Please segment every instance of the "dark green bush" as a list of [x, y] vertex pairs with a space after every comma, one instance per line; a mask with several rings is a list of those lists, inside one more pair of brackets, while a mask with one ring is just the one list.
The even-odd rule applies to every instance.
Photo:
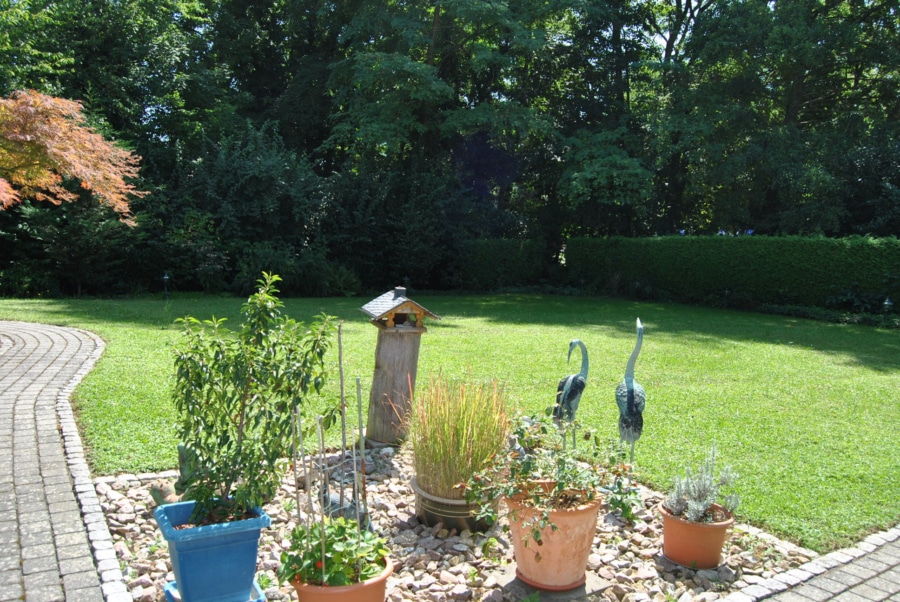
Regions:
[[491, 291], [506, 288], [518, 288], [537, 284], [544, 270], [543, 248], [538, 242], [507, 239], [492, 239], [490, 240], [471, 240], [462, 244], [455, 261], [453, 282], [457, 287], [469, 290]]

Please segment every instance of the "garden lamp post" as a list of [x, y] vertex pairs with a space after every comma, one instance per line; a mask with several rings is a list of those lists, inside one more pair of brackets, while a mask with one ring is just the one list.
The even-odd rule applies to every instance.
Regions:
[[893, 305], [894, 305], [892, 301], [889, 297], [886, 297], [885, 301], [883, 303], [883, 307], [885, 314], [889, 314], [891, 313], [893, 309]]
[[164, 297], [167, 301], [169, 298], [168, 287], [168, 283], [170, 279], [170, 275], [168, 271], [165, 271], [162, 278], [163, 279], [164, 287]]

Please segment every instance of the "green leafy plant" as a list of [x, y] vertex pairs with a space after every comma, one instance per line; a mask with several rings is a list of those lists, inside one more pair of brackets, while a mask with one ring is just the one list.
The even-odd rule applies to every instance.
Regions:
[[739, 496], [730, 490], [738, 475], [727, 466], [716, 476], [716, 452], [714, 446], [710, 451], [705, 461], [696, 472], [686, 468], [684, 477], [676, 477], [671, 491], [664, 502], [665, 507], [673, 514], [694, 522], [706, 522], [720, 519], [714, 510], [714, 504], [719, 503], [728, 513], [733, 513], [739, 504]]
[[332, 318], [322, 315], [309, 327], [283, 315], [275, 286], [280, 277], [264, 273], [258, 289], [242, 307], [243, 321], [240, 331], [233, 333], [223, 326], [223, 318], [201, 321], [189, 316], [178, 321], [184, 326], [182, 343], [176, 350], [173, 396], [179, 418], [178, 433], [183, 449], [179, 487], [185, 498], [196, 502], [191, 521], [198, 524], [238, 519], [275, 496], [283, 471], [280, 460], [291, 454], [292, 410], [301, 407], [312, 392], [320, 390], [325, 380], [324, 356], [329, 347], [333, 324]]
[[385, 559], [389, 553], [385, 539], [369, 531], [360, 529], [355, 520], [338, 517], [307, 525], [302, 523], [292, 530], [290, 548], [282, 552], [278, 576], [282, 584], [298, 580], [304, 583], [315, 585], [340, 586], [359, 583], [378, 576], [385, 568]]
[[630, 465], [621, 464], [611, 469], [612, 483], [606, 490], [607, 496], [607, 503], [611, 511], [619, 513], [623, 520], [630, 524], [636, 519], [635, 509], [640, 503], [640, 498], [637, 487], [631, 486], [632, 478]]
[[[478, 518], [492, 524], [498, 517], [498, 509], [494, 502], [502, 498], [515, 498], [525, 506], [540, 510], [524, 525], [531, 539], [541, 544], [541, 532], [548, 527], [555, 530], [556, 526], [550, 520], [550, 511], [577, 507], [595, 499], [609, 480], [607, 469], [599, 464], [591, 464], [579, 458], [574, 448], [564, 448], [562, 436], [553, 421], [540, 420], [535, 417], [521, 417], [514, 422], [512, 434], [518, 444], [506, 453], [496, 455], [485, 469], [473, 475], [465, 485], [466, 499], [481, 502]], [[513, 511], [509, 516], [509, 520], [520, 520]]]
[[269, 574], [264, 572], [259, 572], [256, 577], [257, 583], [262, 590], [265, 590], [269, 588], [274, 584], [272, 579]]
[[422, 489], [435, 496], [450, 499], [462, 499], [464, 495], [459, 486], [476, 473], [484, 469], [495, 456], [503, 451], [506, 445], [509, 424], [504, 390], [497, 380], [480, 383], [469, 381], [451, 382], [440, 376], [432, 376], [427, 387], [420, 388], [410, 419], [410, 431], [408, 439], [412, 447], [417, 482]]
[[608, 439], [604, 445], [600, 438], [589, 433], [584, 437], [593, 441], [593, 457], [602, 459], [605, 463], [609, 479], [609, 485], [602, 488], [607, 497], [607, 503], [611, 511], [617, 512], [628, 524], [633, 523], [636, 517], [635, 508], [639, 506], [641, 502], [638, 488], [632, 485], [637, 479], [634, 473], [634, 466], [626, 462], [628, 452], [625, 443], [619, 439]]

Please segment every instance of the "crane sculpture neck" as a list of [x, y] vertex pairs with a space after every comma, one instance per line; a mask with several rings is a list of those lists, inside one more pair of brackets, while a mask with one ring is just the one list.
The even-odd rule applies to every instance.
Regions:
[[628, 392], [632, 394], [634, 387], [634, 369], [641, 347], [643, 335], [643, 327], [639, 317], [637, 320], [637, 339], [636, 344], [627, 364], [624, 379]]
[[571, 355], [576, 345], [580, 348], [582, 360], [581, 367], [579, 375], [585, 379], [586, 379], [588, 375], [589, 363], [587, 350], [585, 345], [581, 340], [575, 339], [570, 343], [569, 360], [571, 359]]

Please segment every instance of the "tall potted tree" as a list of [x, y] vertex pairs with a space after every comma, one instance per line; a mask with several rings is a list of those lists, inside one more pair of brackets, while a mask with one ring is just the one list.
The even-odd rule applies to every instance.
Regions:
[[261, 507], [276, 494], [284, 469], [283, 459], [291, 457], [292, 411], [302, 406], [310, 393], [321, 390], [325, 377], [324, 359], [333, 329], [333, 318], [322, 315], [308, 327], [283, 315], [275, 286], [280, 277], [264, 273], [257, 290], [242, 307], [243, 323], [236, 333], [224, 328], [222, 319], [200, 321], [190, 316], [178, 321], [184, 326], [182, 343], [176, 350], [173, 398], [179, 417], [178, 428], [181, 476], [175, 487], [187, 501], [157, 507], [154, 515], [168, 544], [175, 580], [168, 590], [177, 589], [183, 602], [246, 602], [251, 599], [260, 531], [271, 523]]
[[483, 531], [490, 525], [476, 519], [479, 510], [477, 503], [466, 500], [462, 484], [487, 467], [493, 458], [506, 450], [509, 424], [504, 389], [497, 380], [481, 383], [466, 381], [451, 382], [441, 376], [432, 377], [428, 385], [417, 396], [410, 415], [409, 443], [412, 448], [415, 474], [410, 484], [416, 495], [416, 514], [425, 525], [433, 526], [441, 522], [447, 529]]

